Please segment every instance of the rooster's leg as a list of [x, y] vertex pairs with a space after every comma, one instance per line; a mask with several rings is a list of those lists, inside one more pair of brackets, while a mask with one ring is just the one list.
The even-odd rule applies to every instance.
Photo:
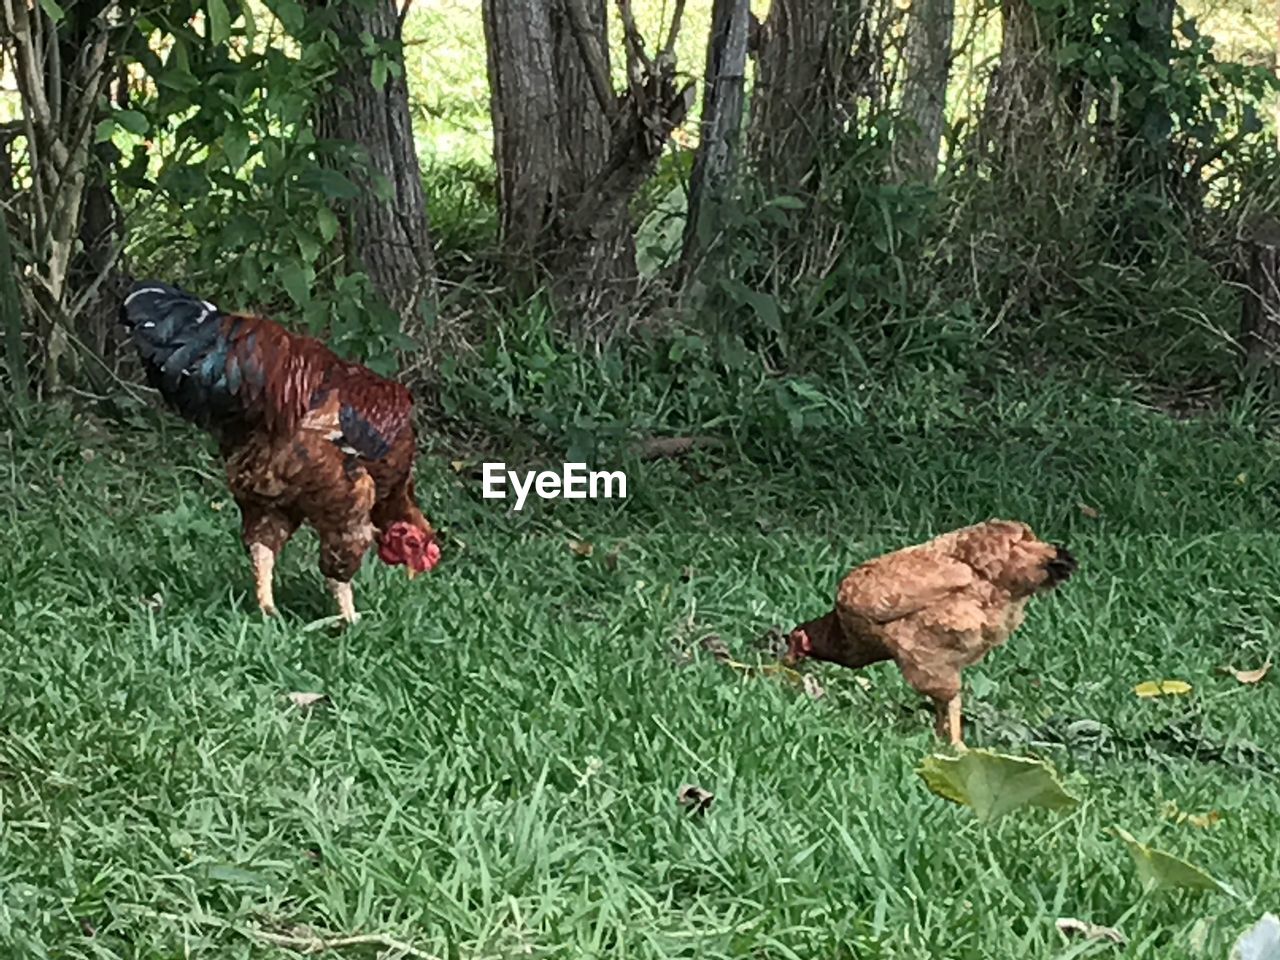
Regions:
[[355, 609], [354, 604], [353, 589], [350, 582], [327, 578], [326, 582], [339, 607], [339, 615], [344, 622], [353, 624], [359, 621], [359, 614]]
[[275, 616], [277, 612], [274, 602], [273, 589], [273, 571], [276, 553], [263, 543], [256, 542], [249, 545], [249, 552], [254, 574], [257, 602], [263, 614], [269, 616]]
[[276, 614], [273, 591], [273, 571], [276, 558], [297, 528], [297, 523], [284, 514], [263, 505], [255, 499], [238, 499], [242, 517], [242, 540], [248, 551], [254, 575], [257, 604], [264, 615], [272, 616]]

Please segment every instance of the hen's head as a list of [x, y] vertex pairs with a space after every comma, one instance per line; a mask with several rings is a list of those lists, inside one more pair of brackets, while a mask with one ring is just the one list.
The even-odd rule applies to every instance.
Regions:
[[813, 648], [811, 639], [804, 627], [796, 627], [788, 636], [788, 648], [784, 659], [788, 664], [793, 664], [811, 655]]
[[426, 529], [402, 520], [390, 525], [381, 535], [378, 546], [379, 559], [390, 565], [404, 565], [407, 573], [411, 579], [419, 573], [431, 570], [439, 561], [442, 552], [430, 527]]

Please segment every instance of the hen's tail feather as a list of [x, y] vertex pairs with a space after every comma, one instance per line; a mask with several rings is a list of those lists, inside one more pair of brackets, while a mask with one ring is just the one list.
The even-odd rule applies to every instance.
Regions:
[[1045, 564], [1046, 577], [1045, 588], [1055, 587], [1065, 581], [1076, 571], [1078, 564], [1073, 554], [1063, 545], [1054, 544], [1055, 556]]
[[293, 336], [281, 327], [262, 318], [226, 314], [212, 304], [171, 285], [155, 281], [141, 281], [133, 286], [121, 306], [120, 321], [128, 330], [147, 371], [149, 381], [175, 411], [188, 420], [205, 427], [228, 421], [262, 422], [269, 431], [290, 431], [302, 416], [320, 377], [320, 367], [308, 353], [309, 340]]

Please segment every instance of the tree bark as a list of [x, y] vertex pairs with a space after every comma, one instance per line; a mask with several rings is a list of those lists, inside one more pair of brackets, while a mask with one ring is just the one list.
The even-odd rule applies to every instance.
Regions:
[[1055, 25], [1050, 15], [1042, 15], [1029, 0], [1002, 0], [1002, 39], [999, 63], [991, 76], [981, 121], [982, 149], [998, 168], [1016, 177], [1021, 168], [1035, 176], [1040, 167], [1036, 161], [1053, 150], [1054, 132], [1058, 125], [1058, 101], [1053, 60]]
[[748, 0], [714, 0], [708, 40], [700, 136], [690, 182], [688, 209], [683, 238], [682, 268], [687, 279], [699, 258], [706, 253], [708, 236], [717, 226], [717, 210], [733, 177], [744, 103], [745, 74], [751, 18]]
[[774, 194], [811, 194], [816, 188], [815, 170], [824, 152], [836, 143], [852, 113], [850, 92], [856, 88], [868, 65], [855, 63], [855, 43], [860, 27], [861, 0], [772, 0], [768, 17], [760, 29], [756, 76], [753, 92], [749, 146], [761, 179]]
[[[502, 248], [518, 289], [526, 295], [547, 284], [562, 315], [569, 318], [574, 333], [609, 336], [638, 279], [629, 202], [651, 173], [671, 132], [688, 111], [690, 88], [677, 89], [674, 81], [673, 30], [666, 49], [653, 61], [640, 51], [629, 64], [629, 90], [615, 94], [610, 74], [605, 0], [483, 0], [498, 183]], [[635, 53], [639, 40], [632, 25], [627, 34], [628, 49]]]
[[1280, 221], [1267, 217], [1253, 226], [1244, 239], [1247, 267], [1242, 308], [1241, 336], [1246, 376], [1273, 393], [1280, 389]]
[[913, 128], [899, 134], [898, 169], [909, 178], [926, 182], [932, 181], [936, 175], [943, 129], [951, 61], [955, 0], [912, 0], [908, 20], [905, 59], [905, 74], [902, 101], [902, 116]]
[[[1164, 180], [1168, 166], [1169, 144], [1172, 122], [1169, 112], [1162, 104], [1162, 98], [1147, 96], [1140, 107], [1131, 106], [1127, 98], [1122, 97], [1120, 159], [1120, 173], [1136, 181]], [[1174, 46], [1173, 30], [1174, 0], [1152, 0], [1134, 8], [1126, 18], [1130, 41], [1148, 58], [1165, 68], [1169, 66]]]
[[[402, 46], [402, 24], [395, 0], [310, 0], [310, 9], [324, 17], [340, 41], [340, 67], [327, 85], [317, 93], [314, 126], [319, 139], [352, 145], [367, 168], [353, 177], [361, 195], [346, 203], [344, 239], [349, 256], [367, 272], [376, 290], [401, 319], [403, 331], [410, 334], [422, 331], [424, 314], [435, 302], [435, 268], [422, 178], [413, 136]], [[361, 54], [361, 35], [368, 33], [396, 69], [387, 69], [380, 86], [374, 84], [374, 61]]]
[[21, 0], [0, 0], [0, 24], [9, 39], [13, 71], [21, 99], [25, 141], [30, 172], [17, 203], [24, 213], [11, 228], [30, 252], [29, 283], [23, 285], [25, 311], [34, 323], [43, 349], [44, 384], [52, 391], [61, 388], [65, 374], [75, 369], [72, 336], [83, 293], [75, 288], [71, 271], [82, 224], [82, 207], [100, 95], [107, 85], [114, 41], [121, 33], [112, 29], [110, 16], [119, 6], [112, 0], [96, 0], [68, 6], [64, 22], [56, 24], [42, 6]]

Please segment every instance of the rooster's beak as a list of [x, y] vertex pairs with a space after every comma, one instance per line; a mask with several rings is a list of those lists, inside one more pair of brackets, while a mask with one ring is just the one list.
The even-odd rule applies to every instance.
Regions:
[[410, 581], [417, 576], [418, 572], [413, 567], [406, 565], [405, 570]]

